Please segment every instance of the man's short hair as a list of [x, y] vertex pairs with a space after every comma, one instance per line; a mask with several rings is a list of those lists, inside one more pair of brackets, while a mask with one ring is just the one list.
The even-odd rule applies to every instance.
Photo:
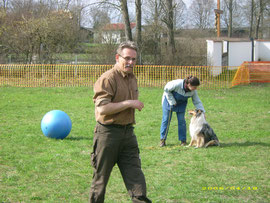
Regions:
[[125, 48], [129, 48], [135, 50], [137, 53], [137, 47], [135, 43], [136, 42], [130, 41], [126, 41], [121, 43], [120, 44], [117, 49], [117, 54], [121, 54], [123, 49]]

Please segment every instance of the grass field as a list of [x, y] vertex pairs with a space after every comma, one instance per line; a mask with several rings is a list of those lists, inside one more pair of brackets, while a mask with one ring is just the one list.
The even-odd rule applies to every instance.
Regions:
[[[145, 103], [145, 108], [140, 112], [136, 112], [137, 123], [135, 129], [140, 149], [142, 161], [142, 166], [147, 182], [148, 196], [154, 203], [203, 202], [269, 202], [270, 196], [270, 161], [269, 157], [270, 141], [270, 84], [252, 85], [219, 90], [199, 90], [199, 95], [205, 107], [207, 119], [219, 138], [222, 146], [203, 149], [186, 148], [179, 145], [177, 138], [176, 114], [173, 115], [167, 142], [168, 146], [163, 148], [159, 147], [159, 132], [162, 113], [161, 104], [162, 88], [140, 88], [140, 99]], [[83, 87], [65, 88], [28, 88], [0, 87], [0, 202], [87, 202], [92, 176], [92, 168], [90, 164], [90, 154], [92, 150], [93, 129], [95, 125], [94, 112], [94, 106], [92, 100], [93, 93], [92, 88]], [[73, 125], [70, 135], [62, 141], [48, 138], [43, 135], [40, 126], [41, 119], [49, 110], [58, 109], [65, 111], [70, 117]], [[114, 167], [107, 189], [105, 202], [131, 202], [127, 193], [118, 168]], [[188, 109], [194, 109], [191, 100], [188, 105]], [[191, 117], [186, 113], [187, 125]]]

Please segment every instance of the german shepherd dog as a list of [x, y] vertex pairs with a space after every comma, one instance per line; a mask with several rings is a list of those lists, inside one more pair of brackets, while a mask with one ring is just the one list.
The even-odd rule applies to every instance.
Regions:
[[197, 110], [191, 110], [187, 112], [192, 115], [192, 117], [190, 123], [189, 128], [191, 139], [191, 141], [188, 147], [195, 146], [195, 148], [198, 148], [212, 146], [220, 146], [219, 140], [213, 130], [207, 122], [205, 118], [204, 112], [200, 110], [196, 109]]

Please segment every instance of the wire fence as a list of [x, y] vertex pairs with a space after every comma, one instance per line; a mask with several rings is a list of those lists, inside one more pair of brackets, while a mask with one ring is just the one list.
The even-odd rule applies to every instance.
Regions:
[[[53, 87], [76, 86], [92, 86], [102, 73], [114, 66], [110, 65], [75, 65], [53, 64], [0, 64], [0, 86], [32, 87]], [[227, 88], [231, 87], [233, 78], [237, 70], [237, 67], [223, 67], [201, 66], [166, 66], [144, 65], [139, 65], [134, 68], [134, 72], [137, 78], [139, 87], [163, 87], [168, 81], [176, 79], [185, 78], [190, 75], [198, 77], [201, 82], [200, 88], [205, 88], [209, 89], [218, 88]]]

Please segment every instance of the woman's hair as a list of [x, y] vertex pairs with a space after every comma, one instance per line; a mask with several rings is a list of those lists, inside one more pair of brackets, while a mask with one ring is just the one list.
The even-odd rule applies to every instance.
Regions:
[[117, 50], [117, 54], [121, 54], [123, 49], [125, 48], [129, 48], [135, 50], [137, 53], [137, 47], [135, 43], [136, 42], [130, 41], [125, 41], [127, 42], [123, 42], [118, 46]]
[[194, 76], [188, 76], [186, 79], [186, 84], [190, 84], [192, 86], [199, 86], [200, 84], [200, 82], [198, 78]]

